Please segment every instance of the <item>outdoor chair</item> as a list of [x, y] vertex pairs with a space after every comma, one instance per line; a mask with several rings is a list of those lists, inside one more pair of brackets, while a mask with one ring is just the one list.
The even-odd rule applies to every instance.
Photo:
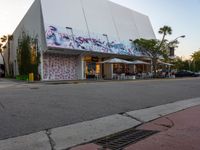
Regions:
[[142, 73], [142, 77], [140, 78], [144, 79], [148, 76], [147, 75], [146, 73]]
[[117, 74], [113, 73], [112, 76], [113, 81], [114, 80], [118, 79]]
[[100, 74], [96, 73], [95, 76], [95, 77], [97, 80], [101, 79], [101, 78]]
[[125, 72], [124, 74], [123, 72], [120, 76], [121, 81], [122, 80], [125, 80], [126, 78]]

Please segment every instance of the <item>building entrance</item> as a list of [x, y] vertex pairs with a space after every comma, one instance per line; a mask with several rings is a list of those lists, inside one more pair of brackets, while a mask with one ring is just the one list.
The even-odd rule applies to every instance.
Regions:
[[85, 57], [85, 75], [86, 79], [96, 79], [100, 78], [101, 74], [101, 64], [99, 62], [100, 59], [97, 57], [87, 57], [89, 56]]

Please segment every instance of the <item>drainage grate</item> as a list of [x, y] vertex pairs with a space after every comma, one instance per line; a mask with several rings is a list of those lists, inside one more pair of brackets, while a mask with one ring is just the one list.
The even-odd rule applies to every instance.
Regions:
[[111, 150], [121, 150], [130, 144], [135, 143], [141, 140], [159, 132], [159, 131], [142, 130], [137, 130], [134, 128], [133, 128], [113, 135], [99, 139], [98, 140], [93, 143], [95, 143], [101, 146], [103, 146], [103, 150], [105, 147], [105, 149], [107, 148]]

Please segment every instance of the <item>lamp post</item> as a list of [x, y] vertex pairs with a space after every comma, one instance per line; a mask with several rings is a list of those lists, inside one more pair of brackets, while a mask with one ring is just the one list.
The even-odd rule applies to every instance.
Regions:
[[74, 37], [73, 29], [70, 27], [66, 27], [67, 30], [70, 30], [73, 42], [74, 46], [75, 48], [76, 46], [76, 45]]
[[185, 38], [187, 36], [183, 35], [178, 37], [174, 40], [172, 41], [175, 41], [180, 38]]
[[108, 48], [107, 53], [109, 49], [110, 51], [110, 46], [108, 36], [107, 34], [103, 34], [103, 36], [106, 38], [107, 42], [107, 46]]
[[178, 37], [173, 40], [166, 45], [169, 47], [170, 55], [169, 55], [172, 60], [174, 57], [175, 46], [173, 45], [176, 41], [177, 42], [178, 39], [180, 38], [184, 38], [187, 36], [183, 35], [182, 35]]
[[180, 38], [185, 38], [187, 36], [183, 35], [181, 36], [180, 36], [176, 38], [167, 44], [167, 46], [171, 47], [170, 46], [171, 43], [173, 47], [174, 42], [178, 42], [176, 41]]

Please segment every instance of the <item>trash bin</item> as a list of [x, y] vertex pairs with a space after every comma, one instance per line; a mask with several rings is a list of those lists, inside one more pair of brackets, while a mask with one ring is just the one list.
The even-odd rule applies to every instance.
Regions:
[[34, 80], [34, 74], [33, 73], [29, 73], [29, 82], [33, 82]]

